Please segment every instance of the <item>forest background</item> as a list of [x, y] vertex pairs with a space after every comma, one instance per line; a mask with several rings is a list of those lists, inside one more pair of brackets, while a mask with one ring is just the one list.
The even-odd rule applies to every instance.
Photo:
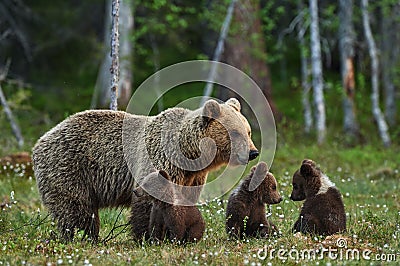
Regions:
[[[267, 241], [271, 246], [288, 245], [294, 241], [289, 233], [292, 220], [296, 219], [300, 206], [288, 201], [291, 184], [290, 178], [304, 157], [312, 158], [320, 164], [342, 191], [348, 213], [349, 232], [344, 236], [351, 247], [370, 248], [376, 253], [399, 253], [400, 211], [398, 180], [400, 164], [399, 121], [398, 111], [400, 103], [400, 2], [395, 0], [369, 1], [337, 0], [284, 1], [244, 0], [239, 1], [122, 0], [120, 16], [120, 58], [119, 109], [124, 110], [130, 96], [144, 80], [159, 69], [181, 61], [214, 58], [221, 30], [231, 6], [233, 11], [220, 60], [239, 68], [255, 80], [266, 96], [275, 115], [277, 130], [277, 148], [272, 170], [281, 185], [281, 193], [286, 196], [285, 205], [272, 208], [273, 218], [282, 223], [283, 239]], [[91, 108], [108, 108], [110, 97], [109, 50], [111, 22], [111, 1], [89, 0], [85, 1], [1, 0], [0, 5], [0, 87], [4, 95], [0, 109], [0, 157], [30, 150], [40, 136], [70, 114]], [[41, 207], [32, 172], [24, 172], [25, 167], [7, 164], [0, 170], [1, 236], [2, 261], [19, 263], [25, 261], [58, 263], [60, 259], [65, 262], [73, 257], [73, 262], [100, 261], [112, 263], [134, 259], [141, 262], [218, 263], [230, 262], [242, 264], [259, 261], [252, 256], [266, 243], [253, 240], [247, 245], [225, 242], [223, 213], [219, 200], [202, 207], [202, 212], [208, 220], [207, 237], [199, 245], [188, 247], [190, 256], [182, 256], [180, 247], [167, 246], [130, 249], [129, 234], [125, 232], [111, 241], [112, 246], [91, 247], [88, 243], [61, 244], [52, 240], [54, 225], [45, 216], [45, 210]], [[162, 97], [153, 111], [157, 113], [188, 98], [203, 95], [205, 84], [194, 83], [179, 86]], [[102, 235], [105, 239], [118, 217], [118, 211], [107, 211], [102, 214]], [[5, 100], [20, 130], [24, 143], [17, 141], [4, 104]], [[211, 96], [225, 100], [233, 95], [229, 90], [215, 86]], [[323, 239], [296, 240], [302, 248], [320, 244]], [[257, 144], [259, 134], [255, 128], [254, 138]]]

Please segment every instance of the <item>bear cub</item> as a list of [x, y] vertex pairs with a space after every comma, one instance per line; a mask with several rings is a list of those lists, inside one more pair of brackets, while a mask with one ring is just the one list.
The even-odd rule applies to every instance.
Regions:
[[[145, 221], [139, 219], [145, 226], [148, 225], [147, 232], [142, 231], [142, 235], [147, 239], [152, 239], [162, 241], [166, 238], [173, 242], [179, 243], [196, 242], [201, 239], [205, 230], [205, 223], [200, 212], [196, 206], [188, 206], [174, 205], [173, 202], [176, 202], [178, 197], [182, 196], [180, 192], [176, 189], [171, 181], [171, 177], [165, 171], [161, 170], [161, 171], [150, 174], [144, 180], [140, 187], [134, 189], [134, 195], [139, 198], [146, 197], [145, 194], [148, 195], [145, 191], [156, 191], [163, 197], [159, 199], [152, 197], [152, 203], [149, 220]], [[143, 227], [143, 225], [138, 225], [132, 224], [133, 228]], [[131, 214], [135, 216], [138, 214]]]
[[335, 186], [323, 172], [317, 167], [315, 162], [306, 158], [302, 163], [301, 168], [294, 173], [292, 182], [293, 188], [290, 198], [295, 201], [300, 201], [305, 199], [300, 215], [293, 227], [293, 232], [301, 232], [305, 234], [330, 235], [341, 232], [346, 231], [346, 216], [341, 194]]
[[[226, 232], [232, 237], [241, 239], [246, 236], [253, 237], [267, 237], [273, 233], [278, 231], [275, 225], [267, 220], [265, 208], [265, 204], [276, 204], [282, 201], [282, 198], [277, 189], [277, 183], [275, 178], [268, 170], [267, 164], [261, 161], [258, 165], [253, 167], [250, 173], [232, 193], [229, 198], [227, 206], [226, 217]], [[260, 184], [257, 188], [254, 184]]]

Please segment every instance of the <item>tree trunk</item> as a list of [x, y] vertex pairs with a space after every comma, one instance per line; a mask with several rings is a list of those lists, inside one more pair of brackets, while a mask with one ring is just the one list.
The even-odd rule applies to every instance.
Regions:
[[112, 19], [111, 42], [111, 55], [112, 61], [110, 70], [111, 74], [111, 95], [110, 110], [118, 110], [118, 102], [117, 104], [118, 94], [119, 70], [119, 10], [120, 0], [112, 0]]
[[343, 106], [344, 123], [343, 125], [345, 134], [354, 139], [359, 136], [359, 127], [356, 119], [356, 115], [354, 99], [355, 93], [355, 84], [354, 65], [353, 61], [354, 55], [354, 43], [355, 35], [352, 21], [353, 17], [353, 0], [339, 0], [339, 22], [340, 20], [339, 29], [339, 45], [341, 64], [341, 69], [342, 83], [344, 91]]
[[379, 82], [378, 78], [379, 74], [379, 65], [378, 61], [376, 45], [371, 31], [370, 24], [368, 9], [368, 0], [361, 0], [361, 6], [364, 32], [367, 42], [370, 56], [371, 60], [371, 78], [372, 92], [371, 96], [372, 106], [372, 112], [378, 126], [380, 136], [385, 146], [390, 146], [391, 142], [390, 137], [388, 133], [388, 127], [384, 117], [379, 106]]
[[310, 71], [308, 51], [304, 36], [306, 32], [306, 27], [304, 24], [304, 15], [300, 14], [303, 12], [304, 6], [302, 0], [300, 0], [298, 4], [298, 9], [299, 13], [301, 17], [298, 23], [298, 32], [297, 36], [299, 43], [300, 47], [301, 67], [301, 75], [302, 97], [302, 102], [304, 115], [305, 127], [304, 129], [306, 133], [310, 133], [313, 125], [312, 111], [309, 98], [311, 87], [309, 80], [310, 76]]
[[[131, 1], [127, 0], [121, 0], [121, 8], [119, 24], [120, 34], [120, 42], [121, 46], [120, 51], [120, 77], [118, 85], [118, 104], [123, 107], [127, 106], [131, 96], [133, 80], [132, 73], [132, 47], [130, 37], [132, 35], [133, 25], [133, 14], [131, 6]], [[111, 31], [112, 27], [111, 23], [112, 15], [112, 0], [108, 0], [106, 3], [104, 30], [104, 57], [100, 67], [91, 104], [91, 108], [104, 107], [110, 103], [111, 97], [110, 82], [111, 78], [110, 67], [112, 63], [111, 52]]]
[[13, 132], [16, 138], [19, 148], [20, 148], [23, 146], [24, 142], [20, 129], [16, 121], [15, 120], [11, 110], [9, 107], [2, 89], [1, 84], [0, 86], [0, 103], [3, 107], [4, 112], [5, 112], [7, 117], [9, 121]]
[[252, 78], [260, 88], [268, 101], [272, 111], [275, 115], [275, 119], [280, 120], [281, 116], [276, 107], [272, 98], [272, 88], [269, 69], [266, 62], [266, 46], [263, 38], [263, 34], [261, 26], [259, 1], [255, 0], [243, 0], [235, 6], [234, 15], [234, 21], [235, 29], [233, 34], [229, 38], [226, 45], [224, 54], [225, 62], [242, 70]]
[[105, 6], [104, 35], [104, 56], [100, 66], [91, 103], [91, 109], [99, 107], [103, 107], [107, 106], [110, 101], [110, 93], [109, 86], [111, 78], [111, 74], [109, 70], [111, 65], [111, 56], [110, 52], [111, 50], [110, 46], [111, 42], [111, 14], [112, 0], [107, 0]]
[[[217, 43], [217, 47], [215, 49], [213, 57], [213, 61], [215, 61], [219, 62], [222, 54], [224, 50], [225, 41], [228, 33], [232, 17], [232, 16], [237, 0], [231, 0], [231, 2], [228, 8], [223, 24], [221, 28], [220, 35]], [[212, 94], [213, 83], [208, 81], [205, 87], [202, 100], [199, 106], [203, 106], [204, 104]], [[215, 77], [216, 71], [216, 65], [212, 65], [214, 66], [211, 68], [208, 80], [213, 81]]]
[[394, 126], [396, 123], [396, 106], [395, 83], [394, 85], [396, 67], [398, 67], [397, 63], [399, 58], [400, 27], [398, 19], [400, 16], [400, 3], [396, 3], [393, 7], [391, 5], [385, 6], [380, 10], [382, 11], [381, 18], [381, 60], [383, 66], [382, 71], [382, 80], [385, 97], [385, 116], [389, 125]]
[[21, 149], [24, 143], [23, 135], [22, 137], [21, 131], [16, 121], [15, 120], [11, 110], [7, 102], [6, 98], [4, 94], [1, 86], [1, 82], [5, 80], [8, 74], [9, 68], [12, 60], [8, 59], [6, 64], [4, 68], [0, 73], [0, 105], [2, 105], [7, 117], [9, 121], [13, 132], [17, 140], [18, 145]]
[[316, 126], [318, 138], [318, 143], [321, 144], [325, 141], [326, 131], [325, 102], [324, 104], [323, 85], [322, 67], [321, 58], [321, 51], [319, 29], [318, 4], [316, 0], [310, 0], [309, 2], [311, 25], [310, 24], [311, 36], [311, 56], [312, 76], [313, 92], [315, 108], [315, 114]]
[[132, 86], [133, 82], [132, 73], [132, 43], [130, 40], [132, 35], [133, 27], [133, 14], [130, 0], [121, 0], [120, 19], [119, 25], [120, 33], [120, 77], [118, 91], [118, 102], [119, 106], [124, 107], [128, 105], [132, 92]]

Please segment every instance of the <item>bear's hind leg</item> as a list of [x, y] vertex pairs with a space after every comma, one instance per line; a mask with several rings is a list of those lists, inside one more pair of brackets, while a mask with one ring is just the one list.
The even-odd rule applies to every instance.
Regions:
[[65, 219], [61, 218], [55, 218], [58, 220], [58, 224], [57, 226], [60, 233], [60, 237], [64, 242], [68, 242], [67, 243], [72, 241], [74, 237], [75, 225], [69, 221]]
[[203, 235], [205, 230], [205, 226], [204, 222], [205, 221], [194, 224], [188, 229], [187, 236], [185, 236], [185, 241], [189, 242], [191, 243], [200, 241]]
[[99, 235], [100, 224], [99, 213], [98, 215], [98, 210], [93, 210], [92, 214], [88, 216], [83, 220], [81, 226], [78, 228], [84, 230], [84, 236], [83, 234], [82, 240], [84, 240], [86, 236], [87, 237], [92, 241], [95, 243], [97, 243]]
[[84, 230], [84, 235], [82, 239], [88, 236], [91, 240], [95, 242], [98, 240], [100, 221], [99, 222], [98, 210], [85, 205], [76, 201], [71, 201], [68, 206], [64, 206], [61, 213], [60, 212], [55, 215], [58, 221], [58, 228], [60, 232], [61, 237], [64, 241], [68, 242], [72, 241], [75, 233], [75, 229]]

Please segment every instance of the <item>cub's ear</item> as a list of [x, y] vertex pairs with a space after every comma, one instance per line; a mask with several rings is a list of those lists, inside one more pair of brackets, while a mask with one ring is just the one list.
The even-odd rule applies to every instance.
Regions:
[[303, 163], [300, 169], [300, 174], [306, 179], [310, 177], [317, 176], [318, 176], [318, 172], [314, 165], [306, 163], [304, 165]]
[[221, 116], [221, 111], [220, 106], [218, 102], [214, 100], [209, 100], [204, 104], [202, 113], [203, 119], [203, 125], [206, 126], [207, 126], [212, 119], [216, 119]]
[[313, 160], [309, 159], [305, 159], [302, 161], [302, 165], [305, 164], [309, 164], [314, 167], [316, 167], [316, 164]]
[[266, 176], [268, 171], [268, 167], [266, 163], [265, 162], [261, 162], [256, 166], [254, 171], [252, 171], [252, 175], [251, 180], [249, 186], [249, 191], [253, 191], [262, 183]]
[[239, 101], [235, 98], [231, 98], [227, 100], [226, 103], [226, 104], [231, 106], [232, 107], [237, 111], [240, 112], [241, 110], [241, 105]]

